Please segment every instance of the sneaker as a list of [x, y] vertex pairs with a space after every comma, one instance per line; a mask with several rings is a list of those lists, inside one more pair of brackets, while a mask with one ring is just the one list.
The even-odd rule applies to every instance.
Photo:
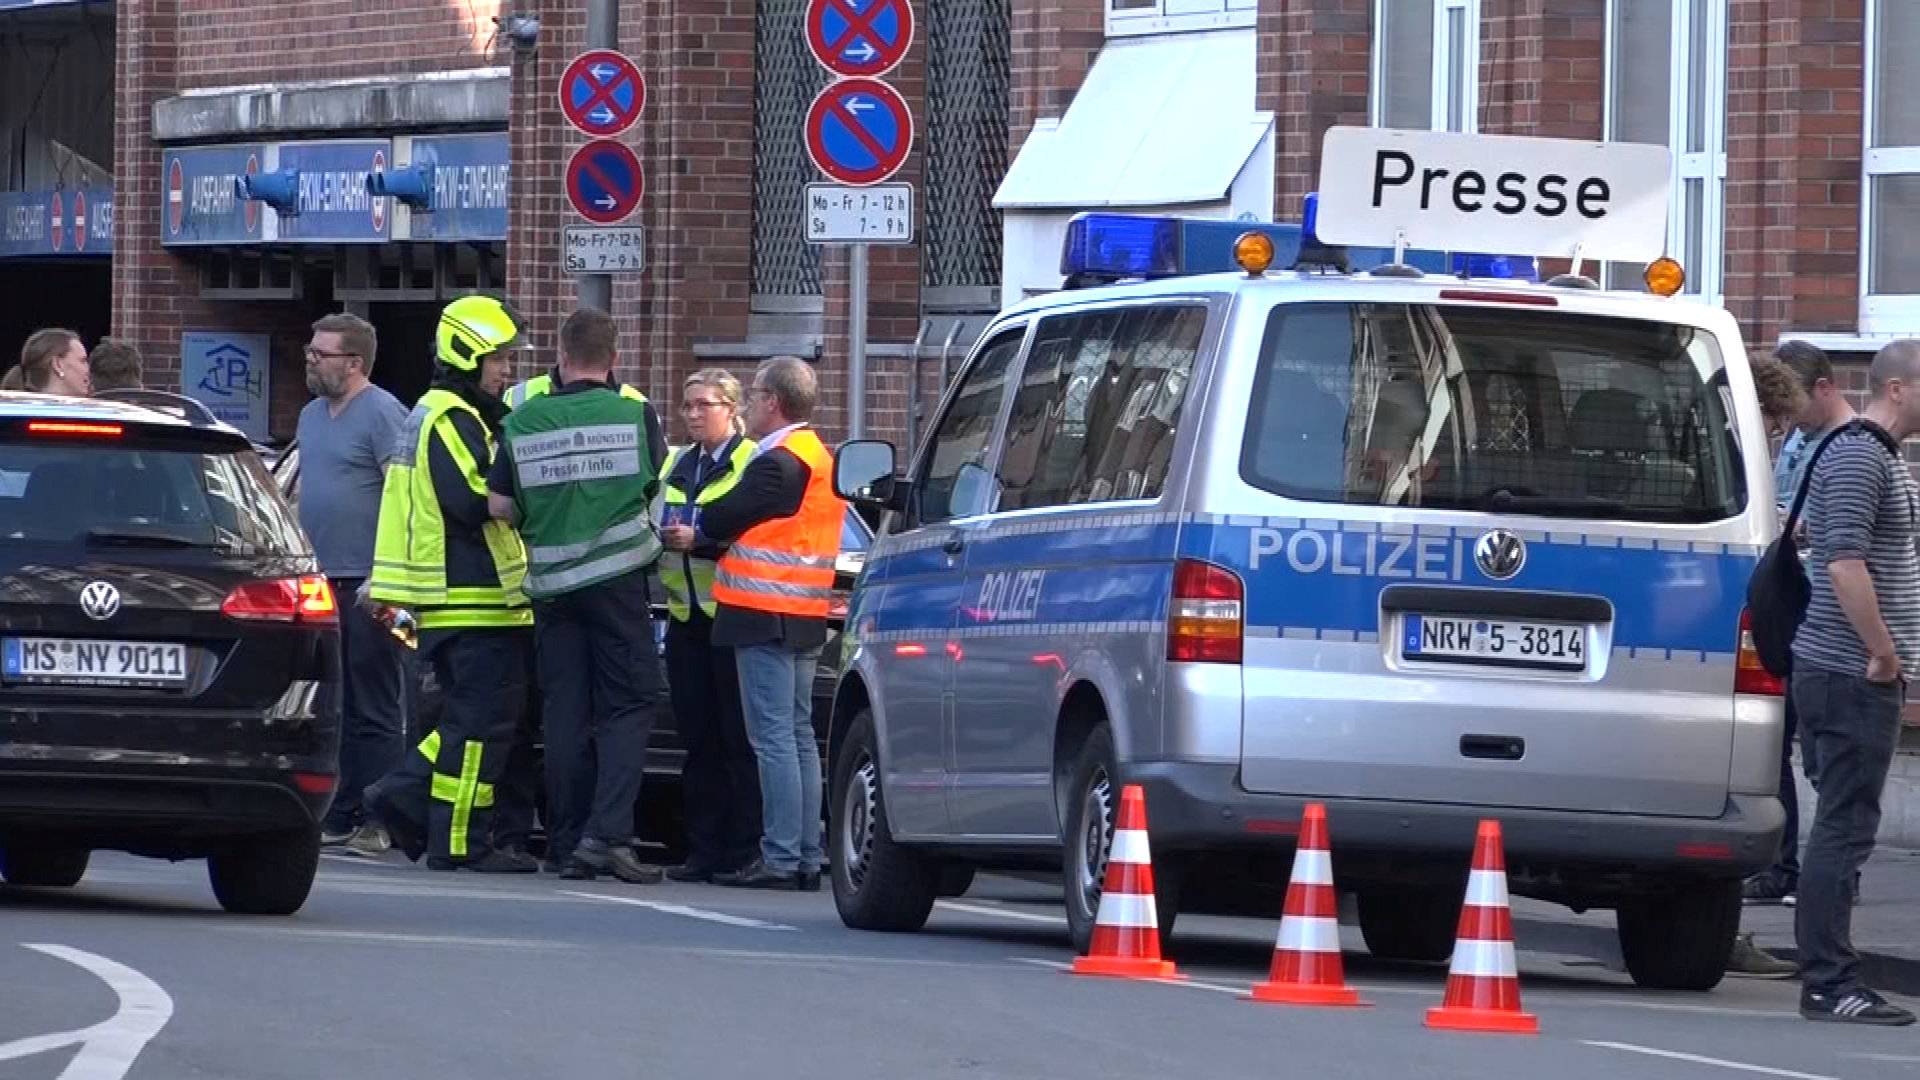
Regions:
[[336, 830], [328, 828], [323, 828], [321, 836], [321, 844], [323, 848], [344, 846], [358, 831], [355, 827], [342, 830]]
[[1891, 1004], [1871, 989], [1861, 988], [1841, 994], [1802, 993], [1799, 1013], [1808, 1020], [1886, 1026], [1903, 1026], [1913, 1024], [1917, 1018], [1912, 1012]]
[[678, 883], [711, 883], [715, 872], [704, 864], [689, 862], [668, 868], [665, 873], [666, 880]]
[[382, 855], [393, 847], [393, 842], [386, 828], [377, 823], [369, 822], [356, 829], [344, 845], [347, 852], [368, 857], [377, 857]]
[[1777, 905], [1794, 906], [1796, 902], [1795, 884], [1778, 875], [1768, 872], [1749, 878], [1743, 883], [1742, 892], [1743, 903], [1750, 905]]
[[1797, 964], [1776, 957], [1755, 945], [1753, 933], [1743, 933], [1736, 938], [1725, 971], [1730, 975], [1775, 979], [1793, 977], [1797, 972]]

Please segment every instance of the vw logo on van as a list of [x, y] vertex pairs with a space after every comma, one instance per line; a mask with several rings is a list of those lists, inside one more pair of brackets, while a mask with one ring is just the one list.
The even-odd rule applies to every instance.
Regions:
[[110, 583], [103, 581], [94, 581], [84, 587], [80, 595], [80, 606], [85, 614], [94, 620], [106, 620], [111, 618], [120, 610], [121, 597], [117, 588]]
[[1506, 580], [1515, 576], [1524, 565], [1526, 558], [1526, 546], [1521, 537], [1513, 532], [1505, 529], [1495, 529], [1484, 534], [1475, 545], [1474, 554], [1476, 564], [1487, 577], [1497, 580]]

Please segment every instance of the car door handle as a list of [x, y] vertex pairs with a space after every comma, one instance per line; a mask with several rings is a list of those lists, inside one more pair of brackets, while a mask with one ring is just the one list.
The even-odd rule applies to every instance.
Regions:
[[950, 555], [960, 555], [964, 549], [965, 543], [964, 537], [957, 533], [947, 536], [942, 545], [943, 551]]

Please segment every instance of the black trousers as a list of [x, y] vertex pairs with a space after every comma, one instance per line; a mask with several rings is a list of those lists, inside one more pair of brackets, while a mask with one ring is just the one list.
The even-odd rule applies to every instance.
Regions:
[[584, 837], [612, 846], [633, 841], [635, 806], [641, 787], [654, 710], [666, 698], [665, 681], [654, 639], [644, 571], [636, 572], [534, 604], [539, 678], [544, 706], [545, 766], [549, 811], [549, 859], [563, 860]]
[[689, 865], [720, 871], [736, 869], [751, 861], [760, 849], [761, 813], [757, 760], [746, 734], [733, 648], [711, 644], [712, 622], [697, 608], [688, 622], [670, 621], [664, 636], [675, 726], [686, 753], [681, 780]]
[[339, 607], [341, 648], [341, 679], [325, 692], [339, 695], [342, 728], [339, 786], [324, 823], [329, 832], [346, 832], [363, 820], [363, 790], [401, 764], [406, 748], [406, 709], [418, 678], [415, 655], [352, 599], [364, 579], [330, 578]]
[[492, 846], [495, 812], [526, 699], [529, 645], [527, 632], [519, 629], [462, 629], [435, 633], [422, 647], [445, 697], [439, 723], [420, 748], [407, 752], [399, 769], [367, 790], [368, 809], [387, 826], [397, 845], [413, 859], [423, 854], [461, 860], [479, 858]]

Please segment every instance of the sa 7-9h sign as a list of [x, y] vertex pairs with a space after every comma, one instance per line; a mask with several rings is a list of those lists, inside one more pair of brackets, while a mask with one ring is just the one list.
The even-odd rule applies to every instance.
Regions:
[[1665, 253], [1670, 191], [1670, 150], [1653, 145], [1334, 126], [1325, 135], [1320, 173], [1316, 233], [1326, 243], [1389, 248], [1401, 239], [1411, 248], [1566, 258], [1578, 252], [1585, 259], [1649, 262]]

